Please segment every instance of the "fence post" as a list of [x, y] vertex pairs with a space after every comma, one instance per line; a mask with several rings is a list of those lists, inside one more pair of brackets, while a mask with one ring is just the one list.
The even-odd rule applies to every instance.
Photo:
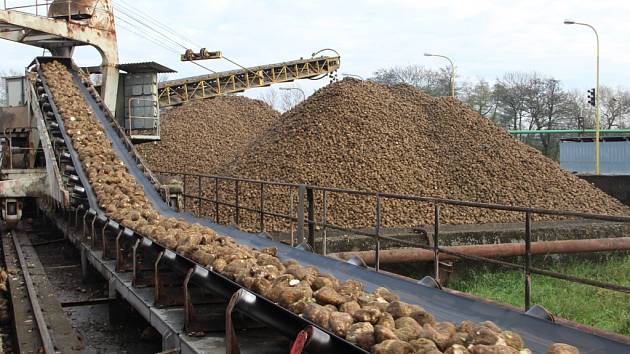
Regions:
[[531, 214], [528, 210], [525, 215], [525, 263], [525, 275], [525, 311], [529, 310], [531, 306], [531, 257]]
[[186, 174], [182, 174], [183, 178], [183, 200], [184, 208], [183, 206], [184, 211], [187, 211], [187, 191], [186, 184], [187, 176]]
[[434, 229], [433, 240], [434, 262], [434, 277], [437, 283], [440, 283], [439, 266], [439, 236], [440, 214], [440, 206], [437, 204], [435, 204], [434, 209]]
[[264, 219], [264, 182], [261, 182], [260, 185], [260, 228], [261, 232], [265, 232]]
[[304, 209], [306, 189], [305, 185], [300, 185], [298, 190], [298, 194], [297, 225], [297, 245], [304, 243]]
[[322, 253], [323, 255], [327, 255], [327, 191], [323, 189], [323, 197], [322, 204], [323, 208], [322, 213], [322, 221], [323, 227], [322, 232], [323, 236], [322, 247]]
[[215, 189], [214, 193], [215, 205], [215, 222], [220, 225], [219, 204], [219, 179], [218, 177], [214, 177], [215, 181]]
[[198, 175], [198, 217], [202, 217], [202, 211], [201, 213], [202, 207], [202, 176], [200, 175]]
[[312, 188], [306, 188], [307, 196], [307, 204], [308, 238], [308, 242], [314, 252], [315, 252], [315, 225], [314, 196], [314, 192]]
[[295, 243], [294, 226], [293, 218], [294, 214], [294, 207], [293, 190], [291, 186], [288, 187], [289, 203], [289, 214], [288, 214], [290, 218], [289, 220], [290, 224], [290, 243], [291, 247], [294, 247]]
[[240, 224], [240, 203], [239, 205], [240, 199], [240, 184], [238, 178], [235, 182], [235, 216], [234, 221], [237, 226], [241, 225]]
[[380, 247], [381, 249], [380, 240], [381, 218], [381, 198], [379, 193], [376, 193], [376, 214], [375, 237], [376, 244], [375, 253], [375, 270], [378, 272], [380, 269]]

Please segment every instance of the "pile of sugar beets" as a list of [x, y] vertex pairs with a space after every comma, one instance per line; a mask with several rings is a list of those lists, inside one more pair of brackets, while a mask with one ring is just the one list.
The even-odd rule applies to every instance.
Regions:
[[[370, 293], [363, 290], [363, 284], [354, 280], [341, 281], [313, 267], [304, 267], [294, 260], [281, 261], [276, 255], [276, 249], [270, 248], [256, 250], [237, 244], [232, 238], [219, 235], [209, 228], [160, 215], [145, 196], [143, 189], [128, 172], [126, 166], [117, 156], [104, 130], [85, 101], [65, 66], [56, 62], [43, 65], [43, 71], [74, 147], [77, 151], [102, 209], [112, 218], [125, 226], [133, 229], [231, 279], [364, 349], [375, 354], [438, 353], [503, 354], [530, 353], [517, 333], [502, 329], [489, 321], [478, 323], [463, 321], [458, 325], [448, 322], [437, 322], [434, 316], [417, 305], [404, 303], [389, 289], [379, 288]], [[578, 353], [578, 349], [566, 344], [552, 344], [548, 354]]]

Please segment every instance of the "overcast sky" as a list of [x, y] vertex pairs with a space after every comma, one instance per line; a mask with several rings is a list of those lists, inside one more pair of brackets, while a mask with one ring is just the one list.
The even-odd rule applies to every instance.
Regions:
[[[567, 18], [590, 23], [598, 29], [601, 41], [602, 84], [629, 87], [630, 73], [628, 66], [630, 47], [630, 0], [564, 0], [560, 1], [542, 0], [487, 1], [475, 0], [357, 0], [353, 1], [229, 0], [196, 0], [178, 1], [156, 0], [113, 0], [118, 12], [129, 11], [128, 4], [143, 10], [195, 44], [222, 51], [224, 55], [246, 66], [252, 66], [307, 57], [313, 52], [322, 48], [333, 48], [340, 52], [342, 59], [341, 73], [350, 73], [367, 77], [379, 68], [410, 64], [419, 64], [435, 69], [446, 63], [438, 58], [423, 57], [424, 52], [440, 53], [452, 57], [459, 73], [465, 80], [483, 78], [490, 81], [508, 71], [535, 71], [560, 79], [567, 88], [587, 89], [595, 85], [595, 36], [588, 27], [563, 25], [562, 21]], [[121, 62], [157, 61], [178, 71], [172, 78], [208, 73], [189, 63], [181, 63], [177, 54], [132, 33], [129, 24], [119, 20], [118, 37]], [[0, 40], [0, 52], [5, 54], [0, 64], [0, 70], [23, 68], [35, 56], [41, 54], [41, 50]], [[93, 49], [82, 49], [77, 52], [76, 59], [80, 65], [95, 65], [101, 62]], [[224, 61], [207, 61], [203, 63], [215, 70], [234, 69], [233, 65]], [[309, 82], [298, 83], [309, 92], [324, 83]], [[127, 18], [129, 22], [146, 31], [142, 26]]]

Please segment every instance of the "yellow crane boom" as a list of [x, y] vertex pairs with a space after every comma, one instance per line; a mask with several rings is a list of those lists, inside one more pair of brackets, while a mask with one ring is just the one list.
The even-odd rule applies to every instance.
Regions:
[[317, 57], [255, 67], [211, 74], [183, 79], [161, 82], [158, 87], [158, 98], [160, 107], [179, 105], [192, 100], [204, 99], [220, 95], [241, 92], [248, 89], [268, 86], [279, 83], [290, 82], [295, 80], [313, 78], [334, 72], [340, 67], [340, 57], [321, 56]]

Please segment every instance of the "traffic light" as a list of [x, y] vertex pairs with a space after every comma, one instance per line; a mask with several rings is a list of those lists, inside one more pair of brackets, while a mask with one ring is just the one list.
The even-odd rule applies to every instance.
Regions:
[[591, 105], [595, 107], [596, 105], [596, 101], [595, 103], [596, 97], [595, 92], [595, 88], [588, 90], [588, 103]]

